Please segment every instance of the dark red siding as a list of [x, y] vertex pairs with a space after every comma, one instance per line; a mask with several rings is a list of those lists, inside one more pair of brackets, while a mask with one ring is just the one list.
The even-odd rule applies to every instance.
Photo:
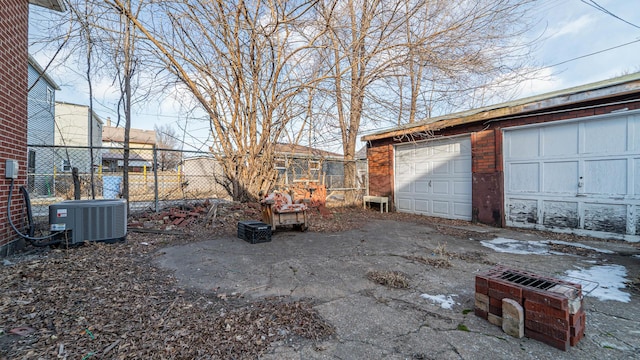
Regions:
[[373, 148], [369, 148], [367, 156], [368, 157], [369, 177], [369, 194], [375, 196], [386, 196], [392, 198], [393, 192], [393, 181], [394, 177], [393, 170], [394, 165], [393, 158], [393, 147], [391, 143]]
[[[616, 110], [626, 109], [631, 110], [640, 109], [640, 92], [629, 94], [558, 107], [551, 109], [547, 108], [538, 112], [513, 118], [506, 117], [480, 121], [448, 128], [435, 132], [434, 136], [449, 136], [463, 134], [471, 134], [472, 158], [472, 216], [474, 221], [495, 226], [504, 226], [504, 184], [502, 150], [502, 133], [501, 129], [509, 127], [579, 118], [610, 113]], [[388, 196], [393, 199], [393, 144], [398, 144], [390, 138], [386, 138], [371, 141], [368, 151], [369, 167], [369, 190], [371, 195]], [[625, 102], [616, 105], [617, 102]]]

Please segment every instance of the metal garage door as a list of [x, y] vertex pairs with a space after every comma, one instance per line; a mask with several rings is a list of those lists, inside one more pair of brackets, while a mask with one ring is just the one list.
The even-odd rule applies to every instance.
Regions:
[[408, 144], [398, 145], [395, 149], [395, 206], [398, 211], [455, 219], [471, 220], [472, 213], [471, 206], [471, 190], [472, 186], [471, 165], [471, 152], [470, 137], [462, 137], [448, 138]]
[[640, 112], [634, 111], [623, 114], [611, 114], [566, 122], [504, 130], [505, 196], [506, 221], [508, 226], [531, 227], [569, 231], [592, 236], [609, 236], [613, 234], [617, 237], [632, 240], [640, 240], [640, 228]]

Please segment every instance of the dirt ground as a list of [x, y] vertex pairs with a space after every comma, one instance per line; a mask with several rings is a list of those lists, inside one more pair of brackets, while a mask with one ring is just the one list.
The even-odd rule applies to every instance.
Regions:
[[[108, 244], [94, 243], [75, 248], [35, 249], [4, 259], [0, 297], [0, 359], [143, 359], [444, 359], [635, 358], [640, 351], [640, 275], [639, 245], [540, 232], [490, 228], [465, 222], [350, 208], [331, 209], [331, 217], [312, 212], [309, 231], [303, 233], [286, 229], [277, 231], [270, 242], [251, 244], [235, 237], [237, 220], [258, 219], [256, 206], [208, 204], [217, 207], [181, 228], [160, 226], [161, 219], [138, 213], [132, 221], [144, 220], [146, 233], [130, 232], [125, 243]], [[586, 337], [566, 353], [529, 338], [514, 339], [474, 314], [474, 274], [497, 264], [507, 265], [551, 276], [560, 276], [569, 270], [601, 264], [616, 264], [626, 266], [628, 302], [586, 297], [587, 319]], [[481, 241], [499, 237], [536, 242], [551, 238], [613, 251], [608, 254], [566, 244], [553, 244], [551, 254], [516, 254], [497, 252], [482, 245]], [[452, 301], [450, 309], [428, 299], [440, 295]]]

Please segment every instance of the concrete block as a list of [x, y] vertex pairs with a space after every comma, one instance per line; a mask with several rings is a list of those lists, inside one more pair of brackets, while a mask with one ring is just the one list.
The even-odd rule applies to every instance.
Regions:
[[487, 312], [489, 311], [489, 298], [488, 296], [484, 294], [476, 293], [475, 296], [475, 308]]
[[502, 317], [496, 315], [491, 313], [489, 313], [487, 319], [490, 323], [497, 326], [502, 327], [502, 321], [503, 323]]
[[517, 302], [511, 299], [506, 298], [502, 300], [502, 328], [504, 332], [511, 336], [518, 338], [522, 338], [524, 335], [524, 310], [522, 306]]

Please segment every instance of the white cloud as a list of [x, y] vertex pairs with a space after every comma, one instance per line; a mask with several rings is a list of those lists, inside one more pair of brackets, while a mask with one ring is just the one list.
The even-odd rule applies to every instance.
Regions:
[[522, 98], [551, 92], [557, 90], [564, 89], [566, 85], [562, 78], [555, 74], [553, 69], [549, 67], [545, 67], [534, 71], [531, 74], [531, 79], [523, 81], [518, 85], [518, 93], [520, 98]]
[[548, 30], [548, 34], [550, 35], [550, 39], [559, 37], [567, 35], [578, 35], [586, 28], [591, 24], [595, 22], [595, 18], [592, 16], [587, 14], [581, 16], [575, 20], [569, 21], [560, 22], [556, 27], [550, 27]]

